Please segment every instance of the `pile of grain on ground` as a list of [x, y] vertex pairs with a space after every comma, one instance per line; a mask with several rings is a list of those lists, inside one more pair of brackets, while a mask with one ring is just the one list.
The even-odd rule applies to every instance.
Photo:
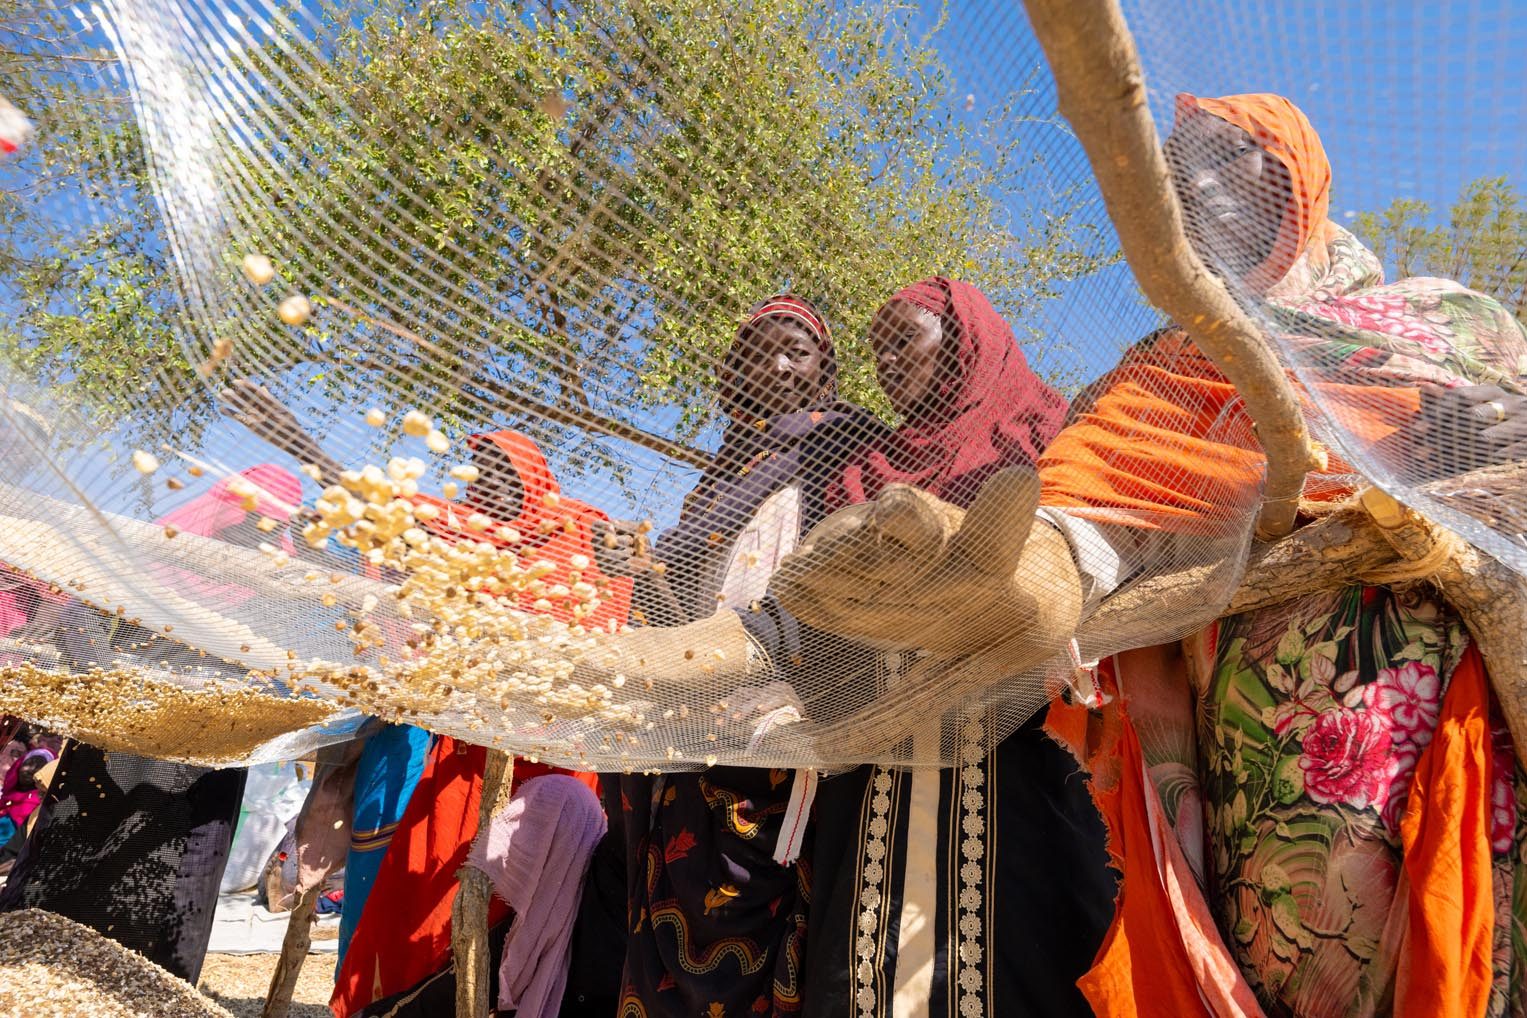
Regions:
[[[243, 955], [209, 954], [204, 964], [198, 988], [238, 1018], [259, 1018], [279, 954], [261, 953]], [[305, 959], [294, 993], [289, 1018], [332, 1018], [327, 1003], [333, 991], [334, 954], [314, 954]]]
[[198, 994], [195, 989], [142, 957], [90, 929], [51, 913], [29, 909], [0, 915], [0, 1015], [68, 1014], [73, 1018], [232, 1018], [229, 1012]]

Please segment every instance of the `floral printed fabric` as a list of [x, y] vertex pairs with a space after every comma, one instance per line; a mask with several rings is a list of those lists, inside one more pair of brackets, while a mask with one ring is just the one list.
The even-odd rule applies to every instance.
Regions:
[[[1391, 913], [1402, 889], [1399, 823], [1417, 762], [1436, 728], [1445, 687], [1468, 640], [1457, 617], [1430, 588], [1351, 587], [1226, 620], [1208, 632], [1195, 665], [1207, 669], [1199, 713], [1199, 773], [1210, 871], [1210, 898], [1229, 947], [1270, 1015], [1328, 1016], [1384, 1014], [1390, 1008], [1398, 943]], [[1496, 725], [1491, 835], [1497, 900], [1495, 970], [1491, 1015], [1517, 1014], [1523, 954], [1523, 892], [1519, 886], [1518, 785], [1509, 736]], [[1179, 780], [1186, 762], [1159, 761], [1151, 768], [1181, 834], [1196, 833]]]

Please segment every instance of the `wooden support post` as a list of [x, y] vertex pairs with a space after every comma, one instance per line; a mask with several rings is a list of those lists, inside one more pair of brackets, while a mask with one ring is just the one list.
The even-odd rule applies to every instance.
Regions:
[[284, 1018], [288, 1015], [297, 982], [310, 945], [312, 929], [320, 888], [314, 887], [300, 894], [289, 914], [288, 924], [280, 953], [261, 1013], [261, 1018]]
[[[486, 876], [469, 864], [459, 870], [460, 887], [452, 908], [452, 949], [454, 962], [456, 997], [456, 1018], [485, 1018], [490, 1014], [489, 937], [488, 910], [492, 891]], [[512, 784], [513, 760], [510, 754], [489, 748], [486, 757], [479, 809], [479, 832], [486, 829], [494, 816], [508, 800]]]

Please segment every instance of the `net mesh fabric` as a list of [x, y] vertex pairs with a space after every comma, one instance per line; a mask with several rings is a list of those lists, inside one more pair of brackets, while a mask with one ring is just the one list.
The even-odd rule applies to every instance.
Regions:
[[[726, 355], [761, 298], [788, 291], [811, 303], [836, 350], [838, 398], [865, 406], [886, 425], [944, 427], [962, 405], [955, 317], [935, 315], [929, 383], [881, 385], [896, 335], [876, 311], [903, 286], [934, 275], [973, 283], [1008, 323], [1034, 371], [1084, 418], [1104, 376], [1166, 323], [1139, 298], [1023, 12], [1012, 7], [839, 7], [769, 0], [724, 15], [696, 3], [270, 5], [118, 1], [17, 14], [28, 52], [86, 58], [8, 70], [21, 93], [68, 89], [70, 117], [35, 108], [40, 136], [0, 171], [19, 190], [17, 231], [54, 216], [59, 230], [21, 243], [25, 253], [54, 255], [78, 289], [44, 307], [19, 269], [8, 343], [0, 559], [63, 605], [52, 626], [18, 623], [5, 649], [10, 686], [4, 707], [103, 745], [201, 761], [275, 759], [349, 736], [370, 713], [549, 760], [598, 768], [954, 763], [969, 740], [994, 745], [1098, 655], [1190, 634], [1223, 611], [1240, 581], [1261, 491], [1256, 463], [1205, 473], [1184, 465], [1188, 439], [1226, 450], [1256, 449], [1245, 409], [1200, 385], [1210, 368], [1156, 341], [1159, 403], [1098, 452], [1098, 466], [1127, 470], [1141, 448], [1154, 449], [1149, 487], [1202, 505], [1191, 514], [1119, 502], [1105, 481], [1073, 483], [1066, 563], [1029, 552], [1017, 592], [981, 572], [1029, 518], [998, 521], [985, 545], [954, 537], [962, 520], [921, 502], [910, 532], [885, 512], [857, 517], [859, 531], [802, 532], [844, 498], [838, 477], [787, 476], [770, 521], [749, 501], [734, 527], [666, 558], [661, 535], [706, 509], [704, 479], [745, 477], [793, 446], [754, 444], [739, 462], [724, 453], [752, 423], [717, 397], [737, 377]], [[1327, 500], [1374, 482], [1519, 571], [1524, 500], [1510, 445], [1482, 438], [1476, 418], [1520, 391], [1508, 310], [1488, 351], [1473, 345], [1480, 305], [1302, 277], [1304, 287], [1245, 282], [1248, 266], [1268, 261], [1290, 194], [1269, 168], [1241, 205], [1188, 225], [1202, 257], [1227, 280], [1296, 379], [1315, 435], [1336, 462], [1306, 492]], [[1333, 162], [1332, 220], [1414, 193], [1442, 206], [1461, 182], [1427, 151], [1467, 145], [1473, 165], [1506, 173], [1521, 100], [1375, 37], [1366, 5], [1311, 5], [1307, 19], [1204, 4], [1127, 4], [1163, 137], [1178, 112], [1177, 95], [1281, 90], [1310, 111]], [[766, 597], [728, 604], [726, 592], [803, 544], [818, 563], [836, 547], [863, 550], [862, 616], [802, 630]], [[1182, 134], [1172, 157], [1184, 190], [1226, 185], [1235, 137]], [[1519, 28], [1479, 3], [1440, 17], [1501, 65]], [[811, 454], [852, 466], [876, 437], [857, 419]], [[250, 429], [219, 414], [248, 407], [253, 380], [291, 414]], [[1035, 390], [994, 387], [965, 401], [992, 419], [1012, 418]], [[818, 404], [793, 382], [748, 404], [758, 419]], [[1491, 383], [1504, 395], [1452, 413], [1432, 388]], [[715, 625], [728, 612], [769, 615], [780, 643]], [[214, 527], [171, 522], [223, 484]], [[661, 618], [643, 594], [660, 577], [687, 607]], [[791, 379], [794, 333], [758, 355]], [[1501, 236], [1497, 290], [1505, 293], [1521, 242]], [[1001, 442], [985, 468], [1034, 464]], [[1125, 598], [1180, 573], [1175, 595]], [[53, 315], [85, 323], [71, 348]], [[116, 373], [80, 353], [120, 350]], [[1247, 134], [1270, 168], [1273, 139]], [[652, 523], [606, 534], [604, 518]], [[480, 438], [512, 428], [533, 445]], [[968, 600], [932, 599], [957, 579]]]

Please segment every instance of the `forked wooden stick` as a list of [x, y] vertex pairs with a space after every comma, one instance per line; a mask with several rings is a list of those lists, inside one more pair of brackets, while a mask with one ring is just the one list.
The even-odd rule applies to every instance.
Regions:
[[1025, 0], [1025, 6], [1056, 81], [1059, 106], [1086, 152], [1126, 258], [1146, 297], [1182, 327], [1236, 388], [1254, 422], [1267, 460], [1267, 484], [1257, 534], [1267, 540], [1291, 532], [1306, 474], [1319, 465], [1294, 390], [1260, 331], [1198, 257], [1185, 234], [1181, 213], [1151, 115], [1136, 46], [1116, 0]]

